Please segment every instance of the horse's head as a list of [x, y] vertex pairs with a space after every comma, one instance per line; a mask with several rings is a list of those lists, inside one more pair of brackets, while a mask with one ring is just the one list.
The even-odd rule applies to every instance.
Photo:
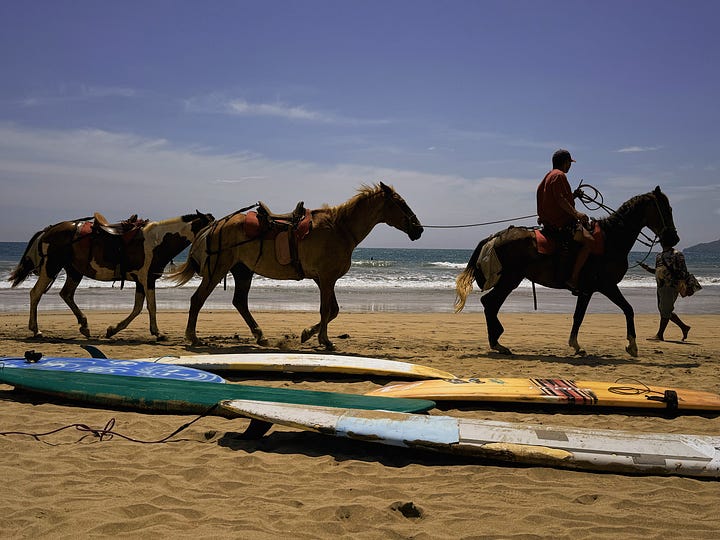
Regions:
[[210, 213], [201, 213], [196, 208], [196, 214], [192, 215], [191, 213], [191, 228], [193, 236], [196, 236], [198, 232], [204, 228], [215, 220], [214, 216]]
[[652, 193], [654, 204], [648, 206], [646, 214], [647, 225], [658, 237], [662, 245], [667, 246], [675, 246], [680, 240], [674, 223], [672, 211], [668, 197], [657, 186]]
[[412, 241], [416, 240], [420, 238], [424, 230], [417, 217], [402, 197], [391, 187], [379, 182], [385, 199], [384, 206], [385, 213], [384, 218], [385, 223], [406, 233]]

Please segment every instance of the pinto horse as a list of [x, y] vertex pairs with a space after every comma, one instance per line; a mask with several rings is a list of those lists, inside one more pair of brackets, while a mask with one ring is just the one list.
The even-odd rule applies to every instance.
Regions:
[[190, 342], [197, 345], [196, 325], [199, 312], [207, 298], [229, 271], [233, 274], [235, 289], [232, 303], [242, 316], [258, 343], [264, 346], [268, 342], [248, 309], [248, 295], [254, 273], [273, 279], [288, 280], [313, 279], [320, 289], [320, 322], [302, 332], [302, 343], [317, 333], [320, 345], [331, 351], [334, 347], [327, 334], [328, 324], [338, 315], [339, 309], [334, 289], [336, 281], [350, 270], [352, 250], [381, 222], [405, 232], [413, 242], [421, 236], [423, 228], [416, 216], [400, 195], [391, 187], [381, 183], [374, 186], [362, 186], [354, 197], [339, 206], [322, 208], [308, 211], [312, 226], [306, 237], [296, 242], [294, 263], [281, 264], [276, 256], [277, 240], [269, 234], [251, 235], [248, 231], [249, 214], [237, 212], [219, 220], [195, 239], [186, 262], [168, 277], [181, 286], [197, 273], [202, 276], [202, 281], [192, 298], [185, 335]]
[[84, 276], [100, 281], [132, 280], [136, 283], [134, 306], [130, 315], [118, 324], [107, 328], [106, 337], [110, 337], [128, 326], [141, 311], [146, 297], [150, 320], [150, 332], [160, 340], [164, 339], [158, 328], [156, 318], [155, 283], [168, 263], [192, 242], [198, 232], [214, 220], [213, 215], [197, 212], [157, 222], [138, 222], [110, 225], [97, 213], [94, 221], [89, 218], [63, 222], [49, 226], [32, 237], [20, 261], [9, 277], [13, 287], [19, 285], [32, 273], [38, 274], [38, 279], [30, 292], [30, 309], [29, 328], [36, 337], [41, 337], [37, 322], [37, 307], [42, 296], [50, 287], [62, 269], [66, 271], [66, 281], [59, 294], [76, 316], [82, 335], [90, 337], [87, 318], [74, 301], [75, 291]]
[[[490, 348], [503, 354], [512, 354], [510, 349], [498, 343], [504, 329], [497, 316], [500, 309], [509, 294], [526, 278], [531, 281], [550, 288], [563, 289], [569, 276], [575, 253], [540, 254], [534, 230], [522, 227], [511, 227], [481, 241], [476, 248], [465, 269], [457, 278], [455, 312], [462, 310], [475, 280], [481, 289], [490, 291], [482, 297]], [[604, 252], [591, 255], [582, 270], [571, 332], [568, 343], [580, 355], [586, 354], [578, 342], [578, 334], [593, 292], [601, 292], [624, 312], [626, 320], [628, 345], [625, 350], [632, 356], [638, 355], [633, 310], [617, 286], [628, 269], [627, 257], [643, 227], [648, 227], [661, 239], [674, 246], [679, 241], [668, 197], [657, 187], [652, 192], [636, 196], [626, 202], [616, 211], [607, 217], [596, 222], [604, 240]], [[496, 282], [492, 284], [480, 268], [481, 253], [486, 244], [494, 240], [494, 254], [502, 269]]]

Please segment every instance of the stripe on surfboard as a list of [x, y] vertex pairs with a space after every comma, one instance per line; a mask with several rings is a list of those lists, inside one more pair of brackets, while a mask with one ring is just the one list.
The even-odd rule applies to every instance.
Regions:
[[562, 379], [530, 379], [541, 391], [545, 395], [556, 397], [560, 398], [572, 404], [579, 400], [583, 404], [598, 404], [598, 399], [594, 392], [582, 389], [577, 386], [574, 381]]

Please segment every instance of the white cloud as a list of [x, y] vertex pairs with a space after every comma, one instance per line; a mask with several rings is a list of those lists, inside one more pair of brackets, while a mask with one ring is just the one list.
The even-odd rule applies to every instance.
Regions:
[[190, 98], [184, 101], [186, 111], [195, 113], [216, 114], [222, 114], [238, 116], [271, 117], [294, 121], [301, 121], [331, 124], [358, 125], [374, 125], [391, 123], [389, 119], [365, 119], [343, 116], [330, 112], [312, 109], [306, 106], [288, 104], [281, 101], [269, 102], [251, 102], [243, 98], [231, 98], [219, 93], [213, 93], [208, 95]]
[[[110, 219], [122, 219], [133, 213], [152, 219], [163, 219], [198, 209], [220, 217], [261, 199], [278, 212], [292, 209], [302, 199], [308, 208], [339, 204], [353, 196], [360, 185], [383, 181], [395, 187], [423, 222], [437, 225], [478, 223], [534, 213], [535, 181], [509, 178], [466, 178], [461, 176], [351, 164], [320, 164], [306, 161], [272, 160], [254, 153], [219, 154], [203, 149], [181, 147], [164, 140], [148, 139], [136, 135], [95, 130], [41, 130], [0, 123], [0, 233], [4, 241], [23, 241], [48, 224], [100, 212]], [[456, 230], [429, 230], [413, 247], [473, 247], [479, 239], [501, 228], [493, 227]], [[365, 242], [364, 246], [411, 247], [405, 234], [380, 224]]]
[[313, 111], [301, 106], [291, 106], [281, 103], [275, 103], [271, 104], [265, 103], [250, 103], [242, 99], [237, 99], [226, 103], [228, 111], [232, 114], [255, 116], [271, 116], [285, 118], [293, 120], [306, 120], [320, 122], [333, 122], [337, 120], [331, 115], [321, 113], [317, 111]]
[[632, 153], [645, 152], [656, 151], [662, 148], [661, 146], [644, 147], [640, 146], [629, 146], [616, 150], [616, 152], [621, 153]]

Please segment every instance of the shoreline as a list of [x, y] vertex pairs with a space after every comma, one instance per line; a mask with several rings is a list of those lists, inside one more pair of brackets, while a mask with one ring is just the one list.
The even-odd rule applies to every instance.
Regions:
[[[336, 293], [341, 312], [454, 313], [455, 289], [358, 289], [337, 287]], [[269, 288], [257, 287], [250, 290], [249, 299], [250, 311], [306, 311], [317, 312], [319, 308], [319, 291], [315, 288], [296, 288], [279, 286]], [[134, 285], [123, 289], [107, 287], [78, 289], [75, 299], [82, 310], [132, 310], [134, 298]], [[678, 299], [675, 306], [677, 314], [720, 314], [720, 285], [706, 286], [692, 297]], [[550, 289], [538, 286], [536, 290], [538, 313], [574, 313], [576, 299], [568, 291]], [[626, 287], [620, 289], [637, 314], [657, 314], [656, 287]], [[156, 299], [159, 311], [186, 309], [196, 288], [157, 288]], [[29, 309], [29, 289], [1, 289], [0, 294], [0, 313], [20, 313]], [[532, 288], [521, 287], [512, 292], [501, 309], [501, 313], [533, 313], [535, 309]], [[217, 286], [202, 309], [232, 310], [233, 287]], [[588, 313], [614, 314], [621, 313], [620, 309], [599, 293], [594, 293], [588, 308]], [[53, 289], [42, 297], [38, 309], [43, 312], [69, 310], [58, 294], [59, 290]], [[480, 314], [483, 309], [480, 299], [482, 294], [476, 287], [469, 296], [463, 312]]]

